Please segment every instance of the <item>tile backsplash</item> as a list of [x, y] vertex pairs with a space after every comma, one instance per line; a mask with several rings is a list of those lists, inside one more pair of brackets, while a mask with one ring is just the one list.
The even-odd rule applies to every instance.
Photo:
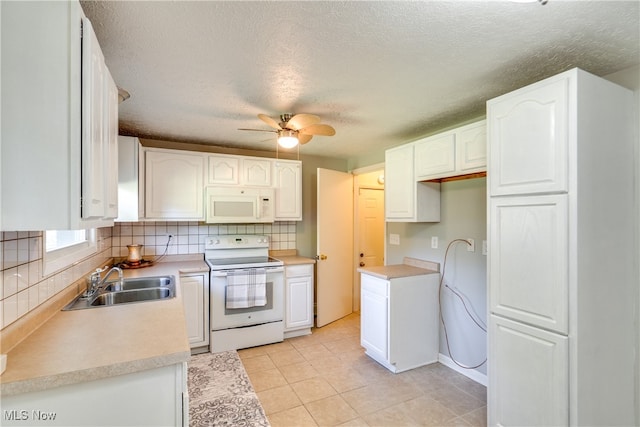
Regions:
[[43, 231], [17, 232], [0, 232], [0, 329], [4, 328], [40, 305], [76, 281], [87, 275], [96, 268], [104, 265], [111, 257], [111, 228], [102, 228], [97, 230], [97, 252], [86, 258], [51, 274], [43, 275], [44, 268], [43, 261]]
[[134, 244], [143, 244], [142, 257], [159, 256], [165, 254], [170, 255], [195, 254], [204, 253], [204, 243], [206, 236], [211, 235], [246, 234], [270, 236], [270, 250], [296, 249], [296, 221], [291, 221], [266, 224], [228, 224], [220, 225], [204, 224], [197, 222], [152, 222], [116, 223], [113, 228], [112, 247], [112, 257], [124, 257], [128, 255], [127, 245]]
[[112, 257], [118, 258], [128, 256], [127, 244], [143, 244], [143, 257], [159, 256], [165, 253], [169, 255], [198, 254], [204, 252], [204, 238], [209, 235], [244, 234], [256, 234], [270, 236], [270, 250], [296, 249], [296, 221], [268, 224], [238, 224], [212, 225], [195, 222], [150, 222], [116, 223], [114, 227], [101, 228], [97, 230], [97, 253], [51, 274], [44, 275], [43, 254], [43, 231], [19, 232], [0, 232], [0, 330], [11, 324], [75, 282], [84, 278], [97, 268], [103, 266]]

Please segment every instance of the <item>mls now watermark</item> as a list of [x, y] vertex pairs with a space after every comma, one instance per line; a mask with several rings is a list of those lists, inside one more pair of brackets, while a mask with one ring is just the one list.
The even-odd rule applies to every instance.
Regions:
[[49, 412], [37, 410], [3, 410], [3, 419], [6, 421], [51, 421], [55, 420], [56, 416], [56, 412]]

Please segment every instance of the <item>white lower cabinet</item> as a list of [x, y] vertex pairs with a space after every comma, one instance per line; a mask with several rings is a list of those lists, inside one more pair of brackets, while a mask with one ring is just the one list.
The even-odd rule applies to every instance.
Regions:
[[162, 367], [54, 388], [46, 390], [2, 397], [2, 426], [44, 425], [56, 426], [188, 426], [187, 363], [180, 363]]
[[489, 398], [494, 404], [489, 406], [488, 419], [489, 425], [508, 426], [560, 426], [569, 424], [569, 372], [568, 337], [516, 322], [498, 316], [490, 315], [489, 352], [488, 356], [489, 382], [488, 388]]
[[394, 373], [401, 372], [438, 361], [439, 351], [439, 331], [438, 284], [439, 274], [433, 274], [385, 279], [362, 273], [361, 278], [361, 345], [366, 349], [366, 354]]
[[208, 351], [209, 339], [210, 335], [209, 330], [209, 277], [207, 273], [180, 275], [180, 283], [184, 307], [187, 330], [189, 343], [193, 353]]
[[284, 337], [287, 338], [310, 334], [314, 319], [313, 312], [314, 268], [313, 264], [302, 264], [300, 265], [291, 265], [285, 267], [285, 316]]

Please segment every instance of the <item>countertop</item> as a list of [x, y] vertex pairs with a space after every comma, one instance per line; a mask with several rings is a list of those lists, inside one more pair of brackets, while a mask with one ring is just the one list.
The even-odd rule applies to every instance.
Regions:
[[314, 259], [300, 256], [278, 256], [277, 259], [283, 261], [283, 262], [285, 266], [294, 265], [311, 264], [315, 264], [316, 262]]
[[297, 255], [297, 250], [275, 250], [269, 252], [270, 256], [282, 261], [285, 266], [290, 265], [311, 264], [315, 264], [316, 260], [312, 258], [305, 257]]
[[432, 262], [413, 258], [405, 257], [402, 264], [398, 264], [382, 266], [362, 267], [358, 268], [358, 272], [359, 272], [387, 280], [398, 278], [432, 274], [439, 274], [439, 264]]
[[125, 277], [174, 275], [176, 279], [176, 297], [173, 299], [72, 311], [60, 311], [8, 353], [7, 369], [0, 377], [0, 395], [5, 396], [48, 389], [59, 386], [94, 380], [188, 361], [190, 357], [190, 347], [188, 342], [179, 277], [180, 273], [209, 272], [209, 267], [202, 261], [161, 262], [148, 268], [124, 270]]

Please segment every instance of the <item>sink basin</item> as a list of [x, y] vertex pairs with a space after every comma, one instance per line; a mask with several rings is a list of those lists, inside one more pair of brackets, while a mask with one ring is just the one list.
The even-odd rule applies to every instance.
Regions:
[[175, 297], [175, 280], [174, 276], [157, 276], [153, 277], [145, 277], [124, 279], [122, 283], [118, 282], [108, 282], [103, 288], [99, 288], [95, 295], [87, 298], [80, 295], [65, 307], [64, 306], [63, 311], [94, 308], [124, 304], [154, 301], [169, 299]]
[[118, 282], [109, 282], [105, 289], [106, 292], [111, 292], [128, 290], [152, 288], [165, 287], [169, 287], [173, 285], [173, 278], [170, 276], [158, 276], [154, 277], [146, 277], [125, 279], [122, 283]]
[[174, 296], [171, 288], [165, 287], [163, 288], [154, 288], [140, 289], [125, 291], [100, 293], [91, 303], [90, 306], [105, 306], [138, 302], [163, 299], [170, 298]]

